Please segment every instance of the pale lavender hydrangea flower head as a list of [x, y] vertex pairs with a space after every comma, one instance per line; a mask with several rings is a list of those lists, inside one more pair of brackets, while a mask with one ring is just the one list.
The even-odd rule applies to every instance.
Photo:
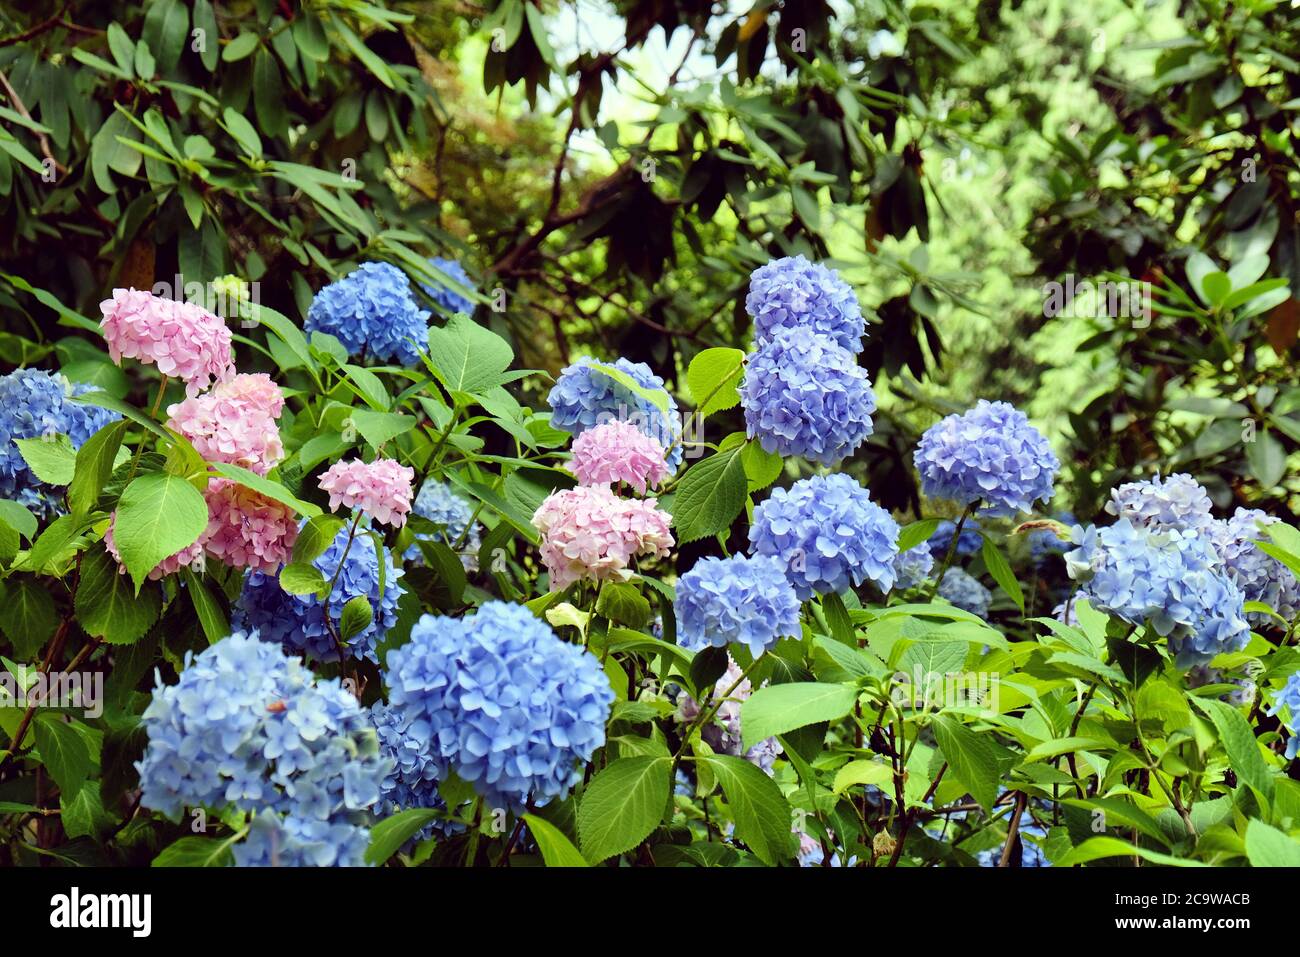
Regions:
[[723, 647], [732, 642], [745, 644], [756, 657], [784, 637], [797, 637], [801, 634], [799, 600], [785, 574], [785, 566], [779, 558], [769, 555], [746, 556], [734, 555], [727, 558], [705, 557], [679, 578], [676, 590], [676, 608], [679, 644], [696, 651], [709, 646]]
[[1151, 479], [1124, 484], [1112, 490], [1110, 500], [1105, 507], [1109, 514], [1128, 519], [1136, 526], [1151, 527], [1162, 526], [1181, 529], [1207, 527], [1212, 521], [1212, 503], [1206, 490], [1190, 475], [1177, 472], [1163, 479], [1158, 475]]
[[755, 344], [762, 347], [780, 330], [802, 328], [826, 336], [842, 348], [854, 353], [860, 351], [865, 325], [860, 305], [852, 288], [832, 269], [798, 255], [774, 260], [752, 271], [745, 308], [754, 321]]

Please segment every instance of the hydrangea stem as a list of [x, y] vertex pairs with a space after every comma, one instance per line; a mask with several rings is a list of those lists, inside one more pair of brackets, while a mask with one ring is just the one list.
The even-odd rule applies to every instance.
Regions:
[[971, 517], [978, 506], [978, 501], [968, 505], [956, 524], [948, 549], [932, 589], [928, 597], [931, 602], [937, 595], [945, 575], [956, 553], [960, 535], [967, 520]]

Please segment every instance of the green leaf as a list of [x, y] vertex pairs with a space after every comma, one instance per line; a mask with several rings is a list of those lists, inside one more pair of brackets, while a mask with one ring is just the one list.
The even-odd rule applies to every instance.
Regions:
[[849, 713], [858, 697], [858, 691], [853, 685], [810, 682], [795, 682], [764, 687], [755, 692], [742, 704], [741, 715], [744, 748], [749, 748], [767, 738], [822, 721], [835, 721]]
[[638, 756], [618, 759], [599, 772], [585, 788], [577, 811], [577, 822], [581, 848], [586, 859], [594, 864], [635, 847], [653, 831], [663, 817], [671, 790], [670, 772], [673, 763], [669, 757]]
[[286, 593], [294, 595], [319, 595], [323, 593], [328, 584], [323, 573], [312, 564], [296, 561], [285, 566], [280, 570], [279, 579], [281, 587]]
[[292, 554], [293, 563], [310, 563], [323, 554], [338, 535], [344, 524], [342, 519], [332, 515], [319, 515], [312, 518], [303, 526], [295, 543]]
[[870, 785], [887, 790], [891, 786], [893, 779], [893, 771], [891, 766], [881, 761], [861, 759], [849, 762], [836, 772], [832, 788], [834, 793], [839, 794], [856, 785]]
[[548, 821], [533, 814], [524, 814], [523, 818], [541, 853], [545, 862], [548, 867], [589, 867], [587, 862], [562, 831]]
[[983, 536], [982, 555], [986, 567], [993, 578], [1018, 607], [1023, 616], [1025, 609], [1025, 601], [1022, 589], [1001, 551], [987, 536]]
[[253, 158], [260, 158], [262, 154], [262, 143], [255, 127], [243, 115], [228, 107], [222, 113], [223, 121], [230, 134], [247, 154]]
[[735, 407], [740, 400], [737, 388], [743, 373], [745, 353], [739, 349], [718, 347], [703, 350], [692, 359], [687, 372], [687, 384], [692, 400], [697, 407], [697, 415], [702, 419], [715, 412]]
[[911, 523], [901, 530], [897, 545], [900, 553], [908, 551], [926, 541], [935, 533], [941, 521], [936, 518], [928, 518]]
[[99, 781], [87, 781], [72, 795], [60, 795], [60, 820], [67, 835], [72, 838], [83, 837], [90, 837], [98, 840], [113, 825], [113, 818], [105, 811], [102, 801]]
[[181, 572], [197, 616], [209, 643], [214, 643], [229, 635], [231, 631], [228, 619], [222, 606], [203, 581], [191, 568], [185, 567]]
[[792, 812], [778, 785], [759, 768], [743, 758], [715, 755], [698, 759], [715, 774], [726, 798], [734, 819], [736, 836], [765, 864], [774, 865], [793, 856]]
[[114, 524], [114, 541], [123, 563], [136, 584], [137, 595], [150, 572], [164, 559], [192, 545], [208, 526], [208, 508], [203, 496], [187, 480], [163, 473], [153, 473], [137, 477], [126, 487], [119, 501]]
[[840, 643], [851, 646], [856, 644], [855, 632], [852, 621], [841, 597], [836, 593], [828, 593], [822, 597], [822, 608], [827, 620], [833, 638]]
[[[185, 4], [178, 0], [156, 0], [146, 15], [142, 35], [151, 50], [155, 51], [159, 68], [164, 73], [169, 73], [175, 69], [188, 36], [189, 13]], [[214, 33], [210, 38], [210, 42], [215, 45], [218, 38]]]
[[1071, 850], [1062, 857], [1054, 861], [1055, 866], [1063, 868], [1085, 863], [1094, 860], [1111, 857], [1138, 857], [1164, 866], [1197, 867], [1205, 866], [1203, 863], [1189, 858], [1165, 854], [1138, 847], [1117, 838], [1101, 836], [1090, 838]]
[[613, 380], [635, 395], [645, 399], [662, 412], [667, 412], [669, 407], [669, 396], [664, 388], [646, 388], [629, 374], [613, 365], [593, 360], [588, 364], [592, 370]]
[[255, 55], [253, 69], [253, 87], [255, 111], [260, 127], [273, 138], [282, 136], [288, 125], [282, 76], [278, 62], [268, 48], [262, 47]]
[[1253, 867], [1287, 867], [1292, 868], [1300, 866], [1300, 841], [1258, 819], [1249, 820], [1245, 837], [1245, 844], [1247, 855]]
[[78, 621], [86, 632], [111, 644], [128, 644], [138, 640], [159, 617], [163, 605], [157, 587], [146, 587], [136, 594], [126, 576], [121, 574], [117, 562], [103, 549], [97, 548], [82, 560], [80, 579], [75, 598], [75, 608]]
[[986, 735], [977, 734], [948, 715], [940, 714], [935, 716], [932, 724], [939, 747], [955, 778], [967, 788], [973, 798], [986, 810], [990, 810], [998, 797], [999, 767], [995, 748]]
[[456, 314], [443, 326], [430, 328], [428, 335], [429, 359], [444, 385], [451, 390], [474, 393], [499, 385], [503, 374], [514, 359], [512, 348], [504, 339], [462, 314]]
[[225, 463], [211, 463], [212, 470], [219, 475], [262, 494], [289, 507], [304, 517], [314, 517], [322, 514], [321, 509], [314, 504], [298, 499], [289, 490], [279, 483], [261, 476], [241, 467]]
[[91, 771], [91, 758], [85, 741], [81, 735], [57, 713], [46, 712], [38, 715], [35, 724], [35, 743], [46, 769], [59, 786], [61, 794], [67, 798], [74, 797]]
[[31, 541], [38, 529], [38, 522], [35, 516], [25, 507], [16, 501], [5, 499], [0, 499], [0, 519], [13, 528], [24, 538]]
[[1274, 783], [1272, 773], [1260, 753], [1259, 747], [1253, 731], [1243, 715], [1235, 708], [1224, 702], [1212, 699], [1192, 698], [1192, 702], [1207, 715], [1217, 730], [1231, 766], [1241, 779], [1269, 801], [1273, 798]]
[[417, 544], [430, 569], [436, 574], [439, 586], [434, 595], [434, 603], [442, 608], [451, 609], [461, 604], [467, 582], [467, 578], [464, 566], [459, 556], [444, 542], [434, 539], [417, 539]]
[[1279, 483], [1286, 471], [1287, 455], [1280, 442], [1266, 429], [1260, 429], [1255, 436], [1254, 441], [1246, 443], [1246, 458], [1251, 472], [1264, 490], [1271, 489]]
[[186, 836], [177, 840], [162, 851], [151, 863], [151, 867], [221, 867], [232, 866], [234, 862], [231, 850], [233, 838], [221, 839], [197, 836]]
[[636, 629], [643, 628], [650, 618], [651, 612], [649, 603], [634, 586], [626, 583], [606, 582], [601, 588], [595, 607], [596, 612], [615, 622]]
[[192, 8], [192, 17], [194, 29], [202, 31], [203, 48], [199, 55], [204, 68], [210, 72], [216, 69], [220, 55], [219, 40], [220, 36], [214, 11], [210, 0], [194, 0]]
[[415, 808], [398, 812], [376, 823], [371, 829], [370, 843], [365, 854], [365, 862], [377, 866], [383, 864], [426, 825], [437, 818], [438, 813], [435, 809]]
[[0, 582], [0, 630], [12, 644], [16, 653], [23, 658], [33, 657], [51, 638], [58, 623], [58, 616], [50, 591], [40, 583], [30, 580]]
[[358, 634], [371, 624], [373, 617], [372, 607], [367, 597], [362, 595], [358, 595], [349, 600], [344, 606], [341, 612], [339, 630], [341, 639], [346, 642]]
[[220, 57], [226, 63], [235, 62], [252, 54], [259, 44], [259, 35], [249, 32], [239, 34], [225, 46]]
[[413, 429], [418, 422], [414, 416], [399, 413], [379, 412], [368, 409], [354, 409], [349, 418], [359, 434], [373, 447], [377, 450], [390, 440]]
[[75, 473], [76, 454], [67, 435], [53, 435], [46, 437], [39, 437], [13, 440], [29, 467], [39, 480], [49, 485], [64, 486], [70, 483]]
[[68, 489], [68, 501], [74, 513], [84, 515], [93, 509], [105, 484], [111, 476], [116, 458], [129, 423], [120, 419], [102, 428], [87, 440], [76, 454], [74, 474]]
[[725, 531], [744, 507], [748, 488], [740, 447], [717, 453], [698, 462], [686, 472], [678, 488], [673, 503], [673, 517], [678, 544], [682, 544]]

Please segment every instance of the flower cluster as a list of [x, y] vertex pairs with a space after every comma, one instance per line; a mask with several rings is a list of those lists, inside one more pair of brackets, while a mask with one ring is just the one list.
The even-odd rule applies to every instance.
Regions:
[[[751, 696], [753, 689], [748, 677], [742, 680], [743, 671], [728, 654], [728, 668], [714, 684], [704, 708], [717, 707], [717, 711], [709, 725], [701, 729], [701, 737], [716, 752], [744, 758], [771, 775], [775, 760], [784, 750], [774, 737], [759, 742], [749, 749], [743, 747], [741, 724], [741, 709], [744, 702]], [[675, 717], [680, 723], [689, 724], [697, 719], [702, 709], [700, 704], [688, 694], [681, 693]]]
[[675, 402], [665, 389], [663, 379], [653, 373], [645, 363], [634, 363], [624, 358], [617, 359], [611, 366], [629, 377], [646, 390], [662, 390], [667, 402], [667, 412], [602, 371], [597, 361], [584, 356], [564, 369], [548, 395], [548, 402], [552, 410], [550, 425], [577, 436], [603, 423], [616, 420], [630, 422], [669, 451], [667, 465], [674, 472], [682, 461], [683, 451], [681, 445], [682, 423]]
[[290, 507], [228, 479], [218, 478], [211, 481], [205, 495], [209, 512], [209, 524], [199, 542], [208, 554], [235, 568], [247, 568], [270, 574], [289, 561], [299, 530], [295, 513]]
[[826, 337], [801, 327], [780, 329], [750, 357], [740, 389], [748, 435], [759, 440], [766, 452], [784, 455], [798, 455], [831, 466], [850, 455], [872, 432], [875, 397], [866, 373], [858, 364], [855, 355]]
[[893, 588], [899, 526], [889, 513], [871, 500], [869, 491], [846, 474], [815, 476], [796, 482], [787, 490], [777, 488], [755, 510], [748, 536], [752, 553], [779, 557], [799, 599], [806, 600], [816, 593], [838, 592], [869, 579], [885, 592]]
[[826, 337], [842, 348], [853, 353], [860, 351], [865, 328], [862, 312], [854, 291], [834, 270], [799, 255], [774, 260], [751, 272], [746, 309], [754, 322], [755, 342], [760, 348], [781, 329], [803, 328]]
[[[1300, 615], [1300, 582], [1287, 566], [1262, 551], [1255, 543], [1266, 537], [1260, 526], [1274, 523], [1279, 520], [1259, 510], [1238, 508], [1231, 519], [1212, 521], [1208, 527], [1208, 535], [1229, 577], [1242, 591], [1247, 602], [1261, 602], [1289, 621]], [[1262, 624], [1269, 617], [1262, 613], [1252, 612], [1246, 617], [1255, 624]]]
[[412, 506], [413, 514], [436, 526], [428, 536], [419, 534], [404, 554], [404, 561], [421, 564], [423, 556], [417, 543], [424, 538], [445, 543], [450, 547], [463, 549], [461, 559], [468, 571], [477, 568], [476, 556], [480, 546], [481, 536], [479, 525], [474, 520], [474, 507], [452, 490], [449, 484], [429, 478], [421, 488]]
[[903, 552], [899, 552], [895, 557], [893, 567], [895, 578], [892, 590], [903, 591], [917, 587], [928, 579], [933, 569], [935, 559], [927, 543], [923, 543]]
[[285, 454], [276, 421], [285, 403], [279, 387], [265, 374], [238, 374], [201, 395], [189, 397], [169, 407], [167, 426], [185, 436], [200, 455], [208, 461], [235, 464], [264, 476]]
[[756, 657], [783, 637], [800, 637], [800, 602], [785, 575], [785, 566], [779, 558], [769, 555], [746, 556], [736, 555], [724, 559], [704, 557], [678, 579], [676, 591], [676, 608], [679, 644], [695, 652], [707, 646], [723, 647], [732, 642], [744, 643]]
[[614, 696], [598, 660], [580, 647], [566, 643], [522, 606], [491, 600], [463, 619], [426, 615], [413, 627], [409, 642], [391, 651], [388, 657], [389, 704], [426, 745], [431, 767], [448, 766], [490, 802], [518, 810], [529, 802], [538, 807], [565, 794], [581, 776], [579, 762], [587, 762], [605, 740], [605, 728]]
[[379, 523], [402, 527], [411, 508], [412, 486], [414, 479], [414, 470], [391, 459], [380, 459], [367, 463], [359, 459], [339, 461], [330, 467], [318, 480], [319, 487], [329, 494], [330, 510], [337, 510], [340, 504], [353, 509], [358, 509]]
[[91, 385], [71, 383], [63, 374], [31, 369], [20, 369], [0, 377], [0, 498], [14, 499], [42, 513], [55, 504], [49, 494], [53, 487], [42, 483], [29, 468], [16, 443], [18, 439], [51, 438], [57, 435], [67, 435], [74, 449], [79, 449], [90, 436], [109, 423], [120, 418], [119, 413], [72, 401], [72, 397], [95, 391]]
[[669, 474], [663, 446], [630, 422], [613, 420], [588, 429], [576, 437], [572, 444], [572, 459], [568, 467], [582, 485], [605, 485], [623, 482], [645, 495], [647, 488], [660, 484]]
[[101, 326], [111, 357], [116, 364], [127, 358], [155, 364], [163, 375], [177, 377], [184, 381], [188, 395], [196, 395], [214, 381], [223, 381], [235, 374], [232, 359], [232, 336], [223, 319], [195, 304], [164, 299], [145, 291], [118, 288], [113, 291], [113, 298], [101, 302]]
[[370, 831], [366, 826], [339, 821], [312, 820], [279, 814], [263, 809], [250, 820], [248, 834], [231, 849], [237, 867], [359, 867], [365, 865], [365, 853], [369, 845]]
[[[141, 719], [148, 739], [143, 756], [136, 764], [142, 788], [142, 804], [176, 820], [186, 806], [273, 813], [249, 849], [241, 854], [242, 863], [275, 863], [277, 820], [293, 841], [315, 846], [310, 854], [289, 853], [280, 863], [355, 863], [347, 848], [357, 846], [364, 835], [339, 843], [335, 827], [346, 831], [364, 824], [380, 798], [380, 787], [390, 765], [380, 754], [377, 737], [365, 712], [336, 679], [318, 680], [300, 661], [249, 634], [237, 632], [195, 655], [188, 653], [177, 685], [158, 685]], [[279, 840], [280, 850], [292, 842]]]
[[1026, 416], [1007, 403], [980, 400], [971, 411], [947, 416], [923, 433], [914, 456], [921, 477], [923, 493], [932, 498], [945, 499], [963, 506], [981, 503], [988, 514], [1009, 515], [1032, 509], [1034, 501], [1050, 501], [1059, 462], [1042, 434], [1030, 424]]
[[1142, 527], [1166, 527], [1180, 529], [1205, 528], [1212, 522], [1212, 503], [1205, 489], [1191, 476], [1178, 472], [1162, 480], [1158, 475], [1152, 479], [1124, 484], [1111, 491], [1111, 499], [1105, 506], [1108, 513]]
[[619, 498], [607, 486], [579, 486], [572, 489], [557, 491], [548, 496], [533, 516], [533, 525], [542, 533], [541, 558], [548, 571], [551, 590], [560, 590], [581, 579], [603, 580], [626, 578], [629, 561], [635, 556], [665, 557], [674, 541], [669, 527], [670, 515], [659, 510], [654, 500], [631, 500]]
[[[473, 312], [473, 303], [467, 298], [448, 286], [421, 283], [420, 288], [447, 314], [463, 313], [468, 314]], [[473, 289], [474, 283], [464, 268], [458, 261], [437, 257], [429, 259], [430, 264], [465, 287]]]
[[1225, 574], [1207, 537], [1192, 529], [1179, 529], [1164, 525], [1149, 528], [1136, 525], [1126, 517], [1105, 528], [1090, 526], [1079, 534], [1078, 548], [1064, 556], [1070, 577], [1082, 583], [1081, 593], [1092, 605], [1136, 625], [1149, 624], [1158, 634], [1165, 636], [1180, 668], [1206, 663], [1218, 654], [1241, 649], [1250, 639], [1243, 608], [1245, 599], [1240, 588]]
[[947, 570], [936, 594], [956, 607], [987, 620], [992, 597], [991, 592], [975, 578], [962, 569], [953, 567]]
[[[446, 811], [447, 805], [438, 790], [438, 781], [446, 775], [447, 765], [439, 752], [431, 746], [429, 727], [423, 720], [398, 708], [378, 702], [371, 709], [371, 717], [378, 734], [381, 751], [394, 765], [382, 784], [381, 814], [386, 816], [401, 810], [415, 808], [429, 808]], [[431, 836], [436, 830], [448, 835], [463, 829], [451, 823], [434, 821], [420, 830], [415, 839], [422, 840]]]
[[[366, 597], [372, 609], [372, 622], [346, 642], [346, 657], [377, 661], [376, 648], [397, 619], [397, 604], [404, 590], [398, 580], [402, 573], [395, 567], [386, 549], [377, 549], [366, 529], [360, 528], [353, 540], [346, 526], [340, 530], [331, 544], [312, 563], [333, 586], [326, 600], [314, 594], [294, 595], [284, 591], [276, 576], [253, 570], [246, 580], [231, 615], [236, 627], [258, 631], [263, 641], [281, 643], [288, 652], [303, 653], [317, 661], [327, 662], [340, 660], [340, 639], [336, 630], [345, 604], [356, 596]], [[383, 569], [377, 552], [382, 551]]]
[[335, 336], [353, 358], [365, 356], [409, 366], [417, 364], [427, 339], [429, 312], [420, 309], [405, 273], [388, 263], [366, 262], [343, 278], [320, 289], [309, 308], [304, 330], [308, 335], [317, 331]]

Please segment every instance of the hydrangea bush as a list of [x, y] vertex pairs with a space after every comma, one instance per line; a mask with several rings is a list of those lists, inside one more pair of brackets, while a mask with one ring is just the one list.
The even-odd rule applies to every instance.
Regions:
[[[397, 263], [363, 263], [317, 291], [299, 320], [255, 303], [237, 333], [214, 313], [131, 289], [114, 290], [98, 327], [129, 388], [122, 397], [41, 366], [0, 376], [0, 578], [5, 665], [108, 674], [105, 710], [26, 708], [7, 724], [2, 769], [47, 780], [18, 818], [59, 808], [48, 851], [78, 841], [111, 862], [256, 866], [471, 865], [1065, 866], [1131, 859], [1248, 863], [1261, 825], [1289, 841], [1296, 734], [1300, 532], [1262, 507], [1225, 512], [1194, 476], [1178, 473], [1116, 487], [1102, 514], [1074, 517], [1051, 444], [1020, 409], [992, 400], [942, 417], [916, 411], [906, 451], [871, 444], [877, 398], [857, 355], [867, 331], [854, 289], [828, 267], [794, 256], [759, 267], [747, 287], [753, 349], [699, 348], [672, 378], [625, 357], [577, 358], [554, 377], [521, 369], [513, 348], [442, 287], [419, 288]], [[911, 452], [922, 497], [906, 507], [871, 478], [874, 456]], [[1089, 825], [1094, 810], [1120, 821], [1103, 835]], [[467, 277], [442, 260], [436, 268], [462, 285]]]

